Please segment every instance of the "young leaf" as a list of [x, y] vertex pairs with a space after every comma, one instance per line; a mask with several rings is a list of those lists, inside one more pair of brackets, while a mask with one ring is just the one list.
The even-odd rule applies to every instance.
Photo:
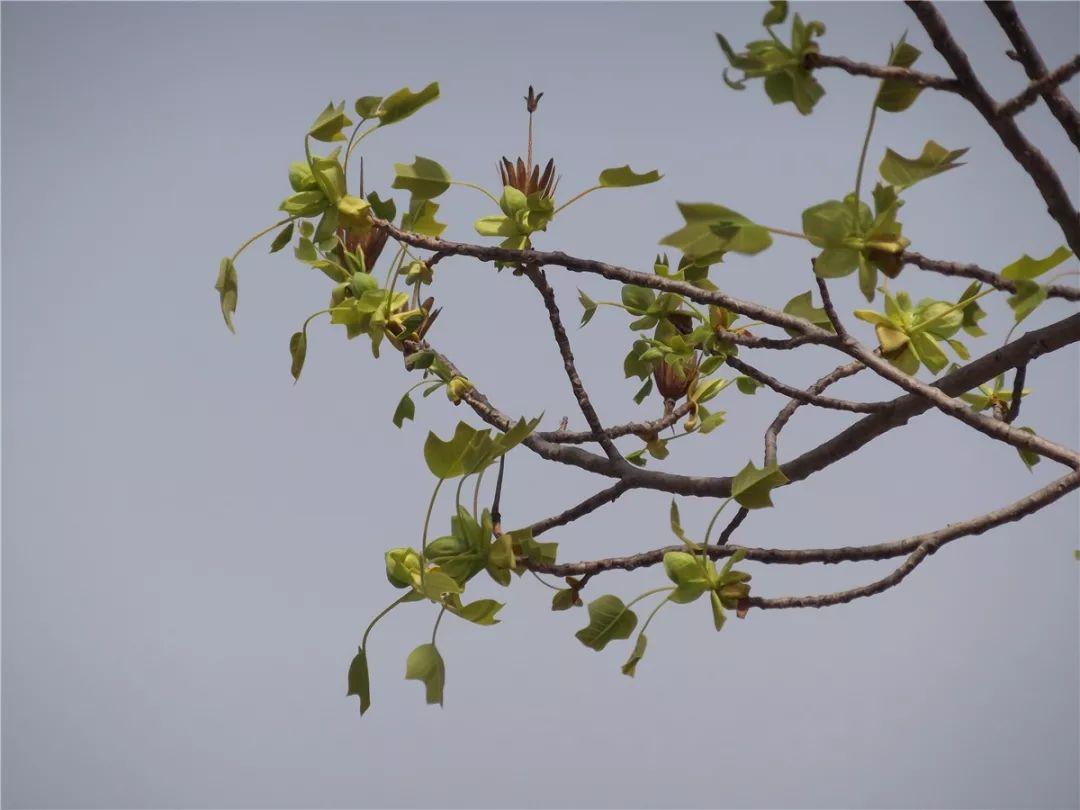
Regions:
[[475, 624], [487, 626], [499, 623], [495, 616], [505, 605], [492, 599], [482, 599], [470, 603], [452, 611], [457, 615]]
[[374, 117], [382, 101], [382, 97], [370, 96], [365, 96], [357, 99], [354, 105], [354, 109], [357, 115], [363, 119], [369, 119]]
[[295, 193], [286, 199], [279, 205], [279, 209], [292, 216], [303, 217], [310, 217], [317, 216], [325, 210], [329, 202], [321, 190], [315, 189]]
[[710, 593], [710, 599], [714, 624], [714, 628], [718, 631], [722, 630], [726, 619], [722, 602], [720, 597], [716, 591], [712, 590]]
[[302, 331], [293, 334], [290, 340], [289, 346], [291, 358], [291, 373], [294, 378], [294, 383], [298, 382], [306, 357], [307, 341], [306, 334]]
[[760, 252], [772, 244], [772, 239], [767, 230], [739, 213], [725, 207], [708, 203], [680, 203], [678, 207], [686, 223], [683, 228], [664, 237], [660, 243], [678, 249], [695, 264], [706, 266], [719, 262], [727, 251], [752, 255]]
[[662, 177], [655, 169], [642, 174], [638, 174], [632, 171], [628, 164], [621, 167], [604, 169], [599, 176], [599, 186], [608, 188], [630, 187], [658, 182]]
[[1060, 246], [1048, 256], [1042, 259], [1035, 259], [1026, 254], [1016, 261], [1005, 267], [1001, 272], [1002, 277], [1011, 280], [1025, 280], [1029, 281], [1034, 279], [1064, 262], [1072, 256], [1071, 251], [1064, 246]]
[[587, 647], [600, 651], [612, 640], [629, 638], [637, 624], [637, 615], [623, 604], [621, 599], [613, 595], [603, 595], [588, 604], [589, 625], [574, 635]]
[[451, 178], [448, 172], [438, 163], [426, 157], [416, 156], [413, 164], [394, 164], [395, 178], [391, 188], [407, 190], [411, 193], [414, 199], [425, 200], [433, 199], [446, 191], [450, 185]]
[[401, 429], [405, 420], [414, 420], [415, 416], [415, 405], [408, 392], [406, 392], [398, 403], [392, 418], [394, 425]]
[[781, 24], [785, 21], [788, 11], [788, 5], [787, 0], [769, 0], [771, 8], [764, 16], [762, 22], [762, 26], [769, 27]]
[[750, 377], [744, 375], [740, 375], [735, 380], [736, 386], [741, 393], [748, 395], [754, 395], [763, 384], [758, 381]]
[[465, 458], [473, 451], [491, 442], [489, 430], [477, 431], [466, 423], [459, 421], [452, 438], [445, 442], [432, 432], [429, 432], [424, 448], [424, 456], [430, 470], [437, 478], [446, 479], [456, 477], [472, 471], [465, 468]]
[[560, 589], [552, 596], [552, 611], [558, 611], [567, 610], [576, 605], [580, 605], [580, 599], [572, 588]]
[[884, 180], [900, 189], [908, 188], [925, 179], [958, 167], [965, 164], [956, 161], [968, 151], [967, 148], [949, 151], [932, 140], [927, 142], [918, 158], [906, 158], [888, 148], [879, 168], [880, 174]]
[[441, 223], [434, 219], [440, 205], [431, 200], [419, 200], [414, 198], [410, 205], [410, 210], [403, 220], [403, 229], [427, 236], [439, 237], [448, 225]]
[[[438, 82], [432, 82], [418, 92], [414, 93], [407, 87], [400, 89], [382, 100], [375, 114], [379, 118], [380, 126], [385, 126], [402, 120], [410, 116], [422, 107], [438, 98], [440, 91]], [[357, 103], [359, 111], [359, 100]]]
[[579, 301], [583, 308], [583, 313], [580, 327], [585, 326], [592, 318], [595, 314], [598, 305], [587, 295], [579, 289]]
[[735, 476], [732, 485], [732, 496], [740, 505], [750, 509], [769, 507], [773, 506], [769, 492], [775, 487], [787, 483], [788, 479], [775, 463], [766, 466], [760, 469], [756, 468], [752, 462], [748, 462], [741, 472]]
[[[783, 311], [788, 314], [805, 319], [817, 326], [833, 333], [835, 329], [826, 312], [823, 308], [814, 308], [810, 290], [791, 299], [785, 306]], [[790, 336], [797, 337], [799, 333], [793, 330], [784, 329]]]
[[[875, 102], [876, 106], [884, 111], [896, 113], [908, 109], [915, 101], [923, 89], [910, 82], [898, 79], [887, 79], [882, 81]], [[908, 43], [906, 43], [906, 35], [901, 37], [897, 44], [892, 48], [888, 62], [888, 66], [892, 67], [909, 68], [921, 56], [921, 51]]]
[[706, 571], [698, 558], [687, 552], [672, 551], [664, 554], [663, 563], [665, 571], [669, 578], [676, 586], [670, 597], [671, 601], [679, 604], [683, 604], [695, 601], [699, 596], [711, 587]]
[[1017, 324], [1021, 322], [1046, 300], [1047, 294], [1046, 288], [1033, 281], [1027, 280], [1017, 280], [1016, 284], [1017, 292], [1007, 299], [1007, 304], [1014, 312], [1015, 321]]
[[361, 647], [349, 666], [347, 680], [347, 696], [358, 695], [360, 702], [360, 714], [363, 715], [370, 706], [370, 695], [369, 674], [365, 650]]
[[276, 235], [270, 246], [270, 253], [278, 252], [291, 242], [294, 231], [294, 223], [290, 222]]
[[[1034, 469], [1032, 468], [1041, 461], [1041, 456], [1033, 451], [1021, 448], [1016, 448], [1020, 458], [1030, 471]], [[1017, 428], [1032, 435], [1036, 435], [1035, 431], [1031, 428], [1027, 426]]]
[[638, 635], [636, 642], [628, 660], [624, 663], [621, 669], [623, 674], [633, 678], [636, 673], [636, 666], [642, 659], [645, 653], [647, 644], [647, 638], [643, 633]]
[[435, 645], [430, 643], [421, 645], [414, 649], [407, 658], [405, 678], [422, 681], [425, 686], [426, 700], [427, 704], [434, 704], [443, 705], [443, 694], [445, 682], [445, 666], [442, 658]]
[[653, 379], [650, 375], [641, 387], [633, 397], [634, 402], [639, 405], [645, 400], [652, 391], [653, 387]]
[[345, 137], [341, 130], [352, 125], [352, 121], [344, 114], [344, 101], [339, 105], [335, 106], [331, 101], [312, 125], [307, 134], [314, 139], [323, 142], [329, 142], [345, 140]]
[[219, 293], [221, 310], [226, 324], [230, 331], [236, 334], [231, 317], [236, 310], [238, 294], [238, 277], [232, 258], [226, 257], [221, 260], [218, 276], [214, 287]]

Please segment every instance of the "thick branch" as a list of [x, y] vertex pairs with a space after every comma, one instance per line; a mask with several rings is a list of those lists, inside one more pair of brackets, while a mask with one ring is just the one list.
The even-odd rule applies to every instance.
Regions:
[[[834, 346], [837, 342], [834, 335], [804, 319], [758, 304], [729, 296], [719, 291], [704, 290], [689, 283], [588, 259], [577, 258], [558, 251], [520, 250], [455, 242], [403, 231], [389, 222], [373, 217], [372, 221], [375, 226], [384, 229], [395, 239], [411, 246], [452, 255], [464, 255], [486, 262], [504, 262], [527, 266], [559, 266], [571, 271], [598, 275], [622, 283], [679, 294], [692, 301], [706, 305], [713, 304], [755, 320], [798, 332], [805, 337], [803, 341]], [[751, 342], [764, 340], [744, 335], [735, 335], [736, 343], [743, 337]], [[782, 348], [799, 345], [784, 340]], [[732, 337], [727, 332], [722, 337]]]
[[[1034, 82], [1040, 80], [1047, 72], [1046, 65], [1022, 23], [1012, 2], [988, 2], [987, 6], [999, 23], [1014, 48], [1016, 57], [1024, 68], [1028, 78]], [[1064, 129], [1076, 148], [1080, 150], [1080, 114], [1058, 86], [1052, 86], [1043, 91], [1043, 97], [1048, 107]]]
[[998, 114], [997, 105], [978, 79], [964, 51], [953, 38], [940, 14], [932, 3], [921, 0], [908, 0], [907, 4], [918, 18], [938, 51], [950, 66], [961, 86], [961, 93], [980, 113], [997, 134], [1005, 147], [1028, 173], [1044, 199], [1051, 217], [1057, 222], [1074, 254], [1080, 255], [1080, 219], [1061, 180], [1046, 158], [1021, 132], [1012, 118]]
[[[973, 264], [958, 263], [933, 259], [912, 251], [905, 251], [902, 255], [903, 261], [925, 270], [948, 276], [965, 278], [979, 281], [1000, 290], [1012, 293], [1016, 293], [1016, 284], [1000, 275]], [[1072, 301], [1080, 301], [1080, 288], [1052, 283], [1046, 287], [1048, 297], [1054, 297]]]
[[957, 80], [894, 66], [881, 66], [853, 61], [847, 58], [816, 53], [809, 53], [805, 59], [805, 65], [808, 69], [827, 68], [838, 68], [852, 75], [865, 76], [882, 79], [893, 79], [907, 82], [920, 87], [956, 93], [960, 93], [960, 84]]

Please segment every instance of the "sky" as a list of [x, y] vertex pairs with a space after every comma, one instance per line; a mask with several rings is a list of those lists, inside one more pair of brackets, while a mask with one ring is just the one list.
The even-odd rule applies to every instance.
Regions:
[[[661, 238], [681, 225], [675, 201], [713, 201], [778, 227], [798, 228], [803, 208], [849, 192], [876, 83], [822, 70], [826, 95], [810, 118], [770, 103], [757, 82], [740, 94], [725, 87], [714, 30], [738, 44], [760, 37], [764, 4], [2, 4], [2, 337], [3, 341], [2, 794], [3, 807], [1076, 807], [1079, 800], [1077, 495], [1023, 521], [948, 545], [887, 594], [824, 610], [754, 612], [715, 634], [704, 603], [664, 609], [650, 628], [648, 654], [632, 680], [619, 673], [628, 642], [594, 653], [574, 639], [585, 611], [550, 612], [550, 590], [528, 576], [506, 590], [478, 580], [470, 591], [507, 602], [494, 628], [445, 619], [438, 635], [447, 670], [445, 707], [425, 706], [420, 684], [403, 680], [405, 656], [431, 634], [431, 605], [405, 605], [377, 626], [369, 643], [373, 708], [361, 719], [345, 675], [367, 621], [399, 594], [384, 579], [383, 550], [418, 543], [432, 480], [421, 455], [425, 436], [476, 418], [439, 394], [418, 402], [416, 423], [391, 424], [396, 401], [413, 381], [391, 352], [376, 362], [365, 345], [316, 320], [300, 384], [289, 377], [288, 337], [327, 301], [327, 279], [262, 241], [240, 256], [237, 337], [224, 328], [213, 286], [220, 258], [274, 220], [307, 126], [326, 103], [440, 81], [440, 101], [363, 142], [368, 187], [387, 193], [395, 163], [431, 156], [460, 179], [497, 188], [496, 160], [524, 151], [526, 87], [545, 92], [535, 123], [538, 157], [556, 157], [564, 196], [591, 185], [600, 169], [627, 164], [664, 173], [659, 185], [593, 194], [562, 214], [536, 244], [648, 271]], [[1046, 460], [1029, 473], [1012, 449], [931, 412], [805, 481], [775, 493], [776, 508], [751, 515], [733, 541], [762, 547], [840, 546], [896, 539], [979, 514], [1041, 487], [1062, 473]], [[963, 167], [911, 189], [901, 219], [916, 251], [998, 270], [1024, 253], [1043, 257], [1063, 241], [1036, 190], [980, 117], [956, 97], [926, 92], [906, 114], [880, 116], [868, 156], [870, 178], [887, 148], [915, 156], [927, 140], [969, 150]], [[433, 293], [443, 308], [433, 338], [504, 412], [582, 427], [539, 298], [523, 279], [456, 257], [440, 263]], [[602, 301], [619, 295], [606, 281], [550, 270], [581, 372], [605, 423], [655, 417], [658, 399], [636, 406], [620, 364], [632, 340], [624, 314], [609, 308], [579, 332], [577, 288]], [[822, 50], [880, 64], [905, 30], [928, 72], [948, 71], [902, 4], [796, 4], [795, 11], [827, 24]], [[744, 397], [731, 386], [716, 399], [728, 422], [706, 437], [679, 440], [660, 469], [723, 475], [760, 458], [762, 432], [785, 400], [768, 391]], [[551, 535], [564, 562], [669, 545], [668, 495], [637, 492]], [[503, 504], [506, 525], [523, 525], [555, 513], [606, 485], [577, 470], [543, 463], [522, 448], [509, 457]], [[712, 274], [726, 292], [778, 307], [811, 286], [806, 245], [781, 239], [759, 257], [732, 256]], [[1033, 364], [1021, 421], [1056, 441], [1078, 445], [1078, 352], [1074, 346]], [[942, 9], [993, 95], [1004, 100], [1026, 82], [993, 18], [978, 4]], [[884, 576], [888, 562], [780, 568], [746, 564], [761, 596], [827, 592]], [[1020, 12], [1051, 66], [1076, 52], [1080, 6], [1026, 2]], [[1045, 107], [1037, 104], [1018, 118], [1078, 199], [1078, 156]], [[803, 387], [840, 362], [826, 349], [744, 355], [764, 371]], [[780, 438], [781, 462], [817, 444], [851, 422], [850, 415], [801, 410]], [[447, 238], [477, 240], [470, 222], [494, 211], [482, 194], [456, 187], [441, 199]], [[666, 580], [658, 569], [601, 576], [587, 590], [629, 598]], [[896, 283], [916, 297], [956, 298], [966, 284], [908, 269]], [[981, 355], [1003, 340], [1011, 317], [1002, 297], [989, 298], [988, 336], [970, 344]], [[862, 305], [853, 277], [832, 283], [838, 305], [863, 341], [874, 336], [849, 314]], [[835, 387], [839, 397], [879, 399], [897, 394], [887, 383], [864, 376]], [[716, 504], [681, 498], [684, 525], [699, 536]], [[1047, 325], [1075, 307], [1051, 300], [1022, 327]], [[435, 532], [447, 531], [449, 496], [435, 507]]]

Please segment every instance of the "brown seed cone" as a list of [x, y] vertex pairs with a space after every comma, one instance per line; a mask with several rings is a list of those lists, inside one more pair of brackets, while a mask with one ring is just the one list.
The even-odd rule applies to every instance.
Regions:
[[697, 377], [698, 371], [698, 359], [696, 353], [684, 366], [682, 370], [678, 370], [664, 361], [659, 361], [653, 371], [654, 380], [658, 390], [665, 399], [677, 400], [683, 397]]

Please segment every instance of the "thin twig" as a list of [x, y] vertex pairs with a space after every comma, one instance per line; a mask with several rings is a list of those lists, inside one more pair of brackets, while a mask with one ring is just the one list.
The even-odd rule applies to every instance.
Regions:
[[[986, 3], [1014, 48], [1015, 57], [1024, 68], [1029, 80], [1036, 81], [1040, 79], [1048, 72], [1045, 63], [1019, 18], [1015, 5], [1011, 2], [994, 1]], [[1051, 112], [1059, 122], [1076, 148], [1080, 150], [1080, 114], [1059, 86], [1054, 86], [1046, 89], [1043, 93], [1044, 100]]]
[[875, 413], [885, 411], [890, 407], [890, 403], [885, 401], [875, 402], [857, 402], [822, 396], [810, 390], [803, 390], [786, 384], [764, 373], [733, 356], [726, 358], [726, 364], [777, 392], [803, 403], [827, 409], [858, 413]]
[[1033, 82], [1023, 91], [1008, 101], [1000, 105], [997, 114], [1005, 116], [1014, 116], [1035, 102], [1040, 95], [1045, 96], [1048, 90], [1054, 90], [1080, 72], [1080, 53], [1052, 72]]
[[854, 61], [845, 57], [832, 56], [818, 53], [808, 53], [805, 59], [805, 65], [808, 69], [829, 68], [838, 68], [852, 75], [904, 81], [920, 87], [956, 93], [960, 93], [960, 84], [955, 79], [924, 73], [906, 68], [891, 66], [880, 66]]
[[[973, 264], [944, 261], [930, 258], [913, 251], [905, 251], [901, 257], [904, 262], [925, 270], [948, 276], [966, 278], [979, 281], [1000, 290], [1016, 294], [1017, 289], [1015, 282], [1004, 278], [998, 274]], [[1080, 288], [1057, 284], [1046, 285], [1047, 296], [1072, 301], [1080, 301]]]
[[1011, 425], [1019, 415], [1026, 376], [1027, 368], [1027, 364], [1025, 363], [1018, 366], [1015, 373], [1012, 396], [1009, 410], [1006, 416], [1005, 421]]

